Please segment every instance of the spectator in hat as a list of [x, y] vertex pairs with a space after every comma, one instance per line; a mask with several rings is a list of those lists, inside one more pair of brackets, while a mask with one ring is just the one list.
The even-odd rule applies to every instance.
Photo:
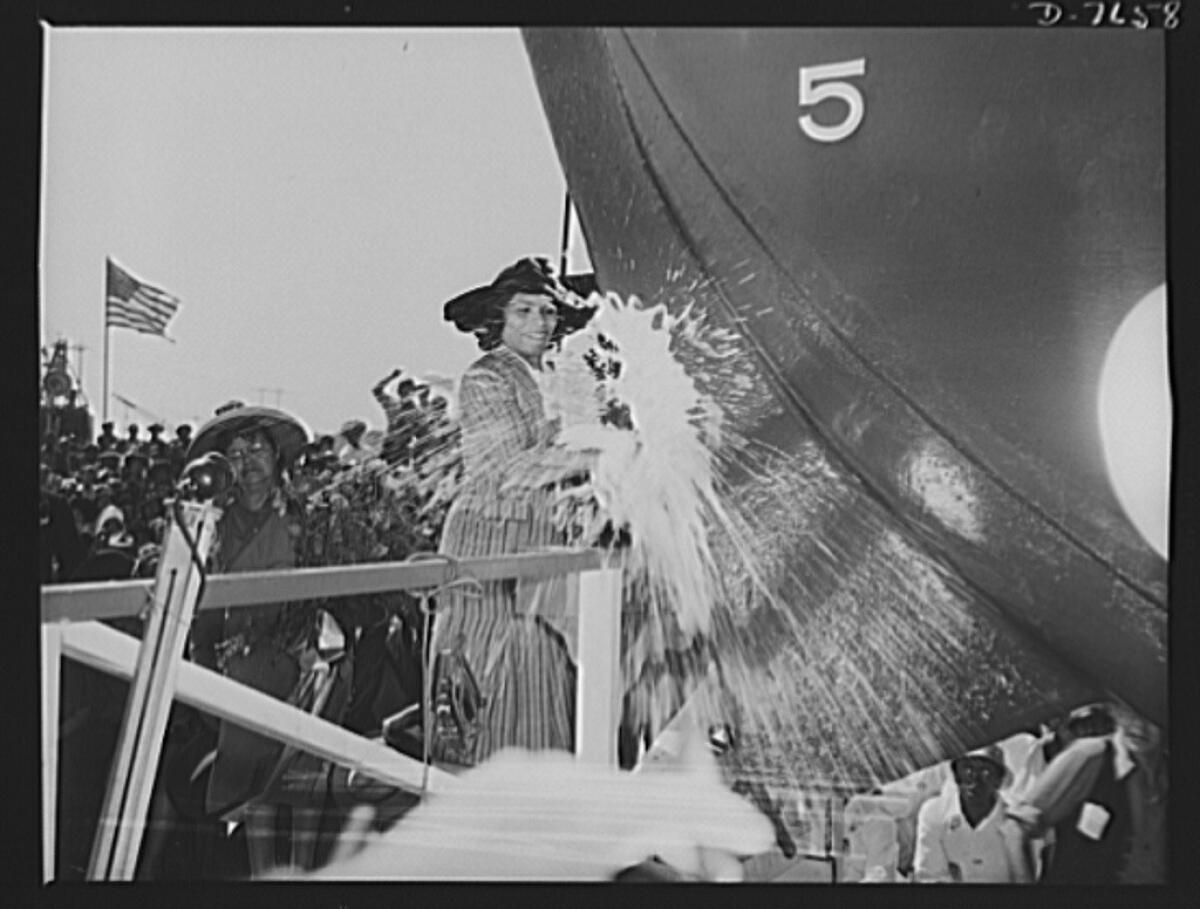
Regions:
[[[217, 525], [212, 569], [219, 573], [281, 569], [296, 566], [299, 529], [285, 493], [286, 474], [308, 439], [307, 430], [292, 416], [268, 407], [226, 406], [199, 431], [188, 453], [189, 462], [213, 450], [224, 454], [234, 469], [236, 485]], [[275, 864], [277, 819], [292, 815], [282, 842], [291, 847], [296, 864], [312, 866], [323, 789], [309, 787], [304, 798], [290, 798], [279, 787], [283, 775], [299, 756], [278, 741], [220, 721], [204, 799], [205, 811], [211, 816], [244, 822], [251, 875], [258, 878]], [[301, 605], [275, 604], [201, 613], [192, 624], [192, 659], [273, 696], [308, 708], [303, 697], [318, 697], [321, 683], [315, 685], [316, 649], [313, 615]], [[328, 677], [331, 684], [347, 671], [343, 662]], [[159, 818], [167, 813], [161, 798], [156, 808]], [[320, 768], [313, 768], [313, 777], [322, 780]], [[336, 709], [336, 698], [330, 697], [328, 709]], [[195, 754], [190, 742], [182, 753]], [[189, 779], [195, 768], [184, 768]]]
[[[596, 310], [578, 306], [544, 260], [526, 258], [503, 270], [493, 282], [464, 293], [444, 305], [445, 319], [475, 337], [484, 354], [465, 371], [460, 386], [464, 481], [448, 513], [439, 551], [457, 558], [517, 552], [567, 542], [552, 520], [553, 485], [517, 489], [505, 484], [540, 466], [558, 426], [547, 420], [539, 380], [544, 352], [565, 334], [584, 326]], [[558, 612], [565, 619], [561, 595], [552, 604], [552, 584], [489, 582], [480, 602], [467, 602], [463, 594], [451, 593], [440, 603], [435, 628], [435, 690], [442, 722], [434, 729], [434, 751], [447, 760], [474, 765], [501, 747], [572, 749], [574, 736], [574, 666], [570, 654], [571, 641], [546, 617]], [[586, 461], [557, 467], [548, 482], [586, 472]], [[477, 690], [479, 713], [451, 693]]]
[[127, 426], [127, 437], [123, 440], [118, 440], [117, 447], [123, 454], [139, 451], [141, 442], [139, 437], [140, 429], [137, 423], [132, 423]]
[[96, 442], [99, 448], [102, 452], [116, 449], [119, 440], [114, 431], [114, 423], [110, 421], [106, 421], [101, 426], [102, 432], [98, 437]]
[[362, 446], [362, 440], [368, 426], [361, 420], [348, 420], [341, 428], [335, 440], [335, 454], [339, 462], [346, 466], [353, 466], [363, 463], [369, 456], [369, 452]]
[[954, 784], [923, 805], [918, 813], [917, 838], [914, 859], [914, 879], [919, 883], [1030, 883], [1034, 876], [1021, 835], [1006, 822], [1006, 803], [999, 791], [1010, 781], [1002, 750], [997, 744], [969, 751], [950, 763]]
[[168, 443], [161, 437], [164, 427], [159, 423], [155, 423], [148, 427], [149, 437], [142, 445], [141, 449], [152, 464], [155, 460], [167, 458]]
[[[223, 405], [216, 416], [200, 429], [186, 456], [190, 462], [213, 450], [227, 456], [236, 474], [235, 488], [218, 521], [212, 568], [217, 573], [265, 570], [293, 567], [297, 562], [293, 539], [289, 531], [283, 492], [284, 474], [307, 439], [307, 431], [292, 416], [269, 408]], [[211, 667], [221, 666], [220, 644], [241, 635], [247, 645], [268, 646], [269, 633], [282, 619], [282, 603], [218, 613], [204, 613], [194, 622], [193, 645], [196, 661]], [[251, 768], [237, 766], [237, 760], [220, 754], [208, 798], [213, 809], [227, 807], [224, 802], [236, 802], [251, 781], [245, 777]], [[284, 673], [277, 696], [285, 697], [292, 684], [291, 670]], [[222, 723], [222, 735], [237, 738], [234, 729]], [[263, 740], [270, 750], [276, 743]]]

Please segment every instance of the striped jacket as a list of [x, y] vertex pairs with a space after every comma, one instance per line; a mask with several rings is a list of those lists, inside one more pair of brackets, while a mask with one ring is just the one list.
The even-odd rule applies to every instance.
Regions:
[[[574, 614], [562, 584], [501, 581], [484, 583], [483, 600], [472, 601], [453, 591], [439, 599], [434, 647], [451, 649], [465, 660], [485, 700], [471, 762], [482, 760], [496, 748], [513, 745], [530, 748], [570, 748], [573, 738], [574, 673], [569, 654]], [[523, 552], [566, 542], [552, 520], [554, 491], [534, 479], [555, 429], [546, 419], [542, 395], [531, 369], [513, 352], [503, 346], [483, 356], [467, 369], [459, 387], [464, 482], [446, 518], [439, 551], [462, 558]], [[533, 613], [550, 623], [533, 621]], [[528, 482], [511, 483], [525, 476]]]

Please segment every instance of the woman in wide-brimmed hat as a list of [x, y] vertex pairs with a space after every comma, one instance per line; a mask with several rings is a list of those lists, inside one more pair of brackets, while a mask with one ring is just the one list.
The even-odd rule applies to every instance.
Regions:
[[[231, 461], [235, 480], [231, 498], [223, 503], [212, 554], [212, 571], [219, 573], [275, 570], [296, 567], [302, 519], [286, 494], [287, 473], [308, 440], [308, 431], [297, 419], [280, 410], [230, 403], [199, 430], [186, 453], [189, 461], [214, 451]], [[276, 603], [218, 611], [203, 611], [192, 621], [192, 659], [281, 700], [295, 701], [306, 671], [302, 664], [305, 651], [314, 651], [315, 614], [303, 604]], [[206, 815], [245, 822], [252, 876], [259, 876], [274, 865], [276, 813], [282, 799], [276, 789], [290, 752], [278, 741], [221, 720], [214, 740], [215, 752], [203, 801]], [[318, 812], [305, 812], [302, 805], [293, 805], [293, 846], [301, 829], [305, 831], [298, 863], [311, 864]], [[175, 764], [173, 777], [197, 778], [203, 768]], [[190, 742], [182, 753], [195, 752]]]
[[[210, 452], [219, 452], [229, 459], [236, 478], [231, 501], [226, 503], [217, 527], [213, 561], [214, 572], [258, 571], [292, 567], [297, 563], [293, 535], [288, 526], [284, 489], [284, 476], [307, 441], [308, 432], [294, 417], [273, 408], [237, 406], [219, 409], [217, 415], [200, 429], [187, 452], [188, 462]], [[233, 610], [226, 616], [219, 613], [200, 613], [193, 626], [193, 641], [198, 661], [217, 666], [216, 644], [234, 637], [259, 638], [277, 622], [283, 606], [273, 605]]]
[[[515, 486], [508, 481], [539, 469], [545, 482], [546, 453], [558, 426], [546, 418], [540, 383], [543, 353], [564, 335], [585, 325], [594, 313], [554, 275], [545, 259], [526, 258], [503, 270], [490, 284], [476, 288], [445, 303], [444, 318], [475, 337], [485, 353], [464, 372], [459, 389], [464, 478], [444, 525], [439, 551], [460, 558], [520, 552], [568, 542], [553, 521], [553, 486]], [[485, 583], [482, 602], [465, 602], [461, 593], [441, 597], [435, 632], [435, 697], [440, 691], [439, 724], [433, 731], [435, 755], [472, 765], [502, 746], [572, 749], [573, 742], [574, 684], [573, 633], [560, 601], [565, 594], [564, 585], [503, 582]], [[586, 471], [586, 462], [560, 465], [556, 479]], [[476, 690], [478, 698], [456, 696]]]

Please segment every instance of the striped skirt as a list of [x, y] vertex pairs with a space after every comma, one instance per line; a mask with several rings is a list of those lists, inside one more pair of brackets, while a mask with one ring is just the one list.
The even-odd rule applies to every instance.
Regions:
[[[484, 702], [479, 712], [480, 728], [470, 763], [478, 763], [500, 748], [512, 745], [529, 749], [574, 749], [575, 668], [564, 635], [538, 612], [555, 613], [555, 607], [531, 609], [531, 604], [563, 595], [564, 585], [554, 582], [520, 582], [510, 579], [484, 583], [481, 599], [452, 590], [439, 597], [432, 645], [433, 655], [446, 648], [462, 656], [475, 679]], [[462, 490], [445, 521], [439, 552], [458, 558], [512, 554], [564, 544], [563, 534], [551, 522], [551, 492], [543, 491], [517, 496], [496, 496], [495, 490], [480, 485]]]

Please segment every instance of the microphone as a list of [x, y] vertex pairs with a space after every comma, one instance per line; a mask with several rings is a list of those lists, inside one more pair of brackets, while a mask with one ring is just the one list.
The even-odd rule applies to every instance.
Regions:
[[235, 474], [231, 462], [223, 455], [213, 450], [188, 463], [182, 473], [177, 489], [181, 498], [199, 502], [224, 499], [231, 491], [235, 483]]

